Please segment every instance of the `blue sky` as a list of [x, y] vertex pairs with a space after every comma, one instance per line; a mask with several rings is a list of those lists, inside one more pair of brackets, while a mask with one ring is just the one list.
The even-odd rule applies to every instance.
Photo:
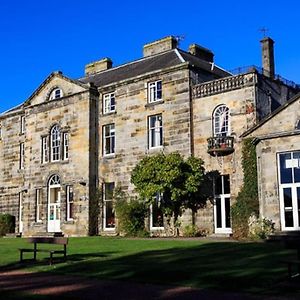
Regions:
[[230, 70], [241, 66], [256, 65], [261, 66], [261, 53], [259, 40], [263, 37], [259, 29], [265, 27], [269, 29], [267, 34], [275, 40], [275, 72], [288, 79], [300, 84], [300, 27], [299, 19], [300, 1], [295, 0], [277, 1], [264, 0], [240, 1], [162, 1], [125, 1], [103, 1], [91, 0], [87, 1], [67, 0], [36, 1], [32, 0], [23, 1], [19, 0], [14, 1], [2, 0], [0, 4], [1, 17], [0, 22], [1, 45], [0, 50], [0, 79], [1, 83], [0, 96], [0, 113], [26, 100], [32, 93], [52, 71], [61, 70], [67, 77], [78, 78], [84, 75], [84, 64], [109, 56], [116, 66], [141, 57], [144, 44], [169, 35], [185, 36], [179, 47], [186, 50], [191, 43], [197, 43], [212, 50], [215, 54], [215, 63], [224, 68]]

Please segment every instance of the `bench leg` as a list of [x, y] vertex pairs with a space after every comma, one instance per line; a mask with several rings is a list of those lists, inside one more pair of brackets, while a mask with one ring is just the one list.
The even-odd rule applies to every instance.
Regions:
[[23, 252], [24, 251], [20, 250], [20, 262], [23, 262]]
[[52, 265], [53, 259], [53, 254], [54, 253], [50, 252], [50, 257], [49, 264]]

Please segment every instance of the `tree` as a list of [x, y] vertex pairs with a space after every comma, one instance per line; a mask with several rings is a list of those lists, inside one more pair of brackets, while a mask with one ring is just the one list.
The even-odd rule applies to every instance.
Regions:
[[136, 166], [133, 170], [131, 176], [131, 181], [135, 186], [137, 191], [142, 198], [149, 204], [153, 202], [158, 192], [163, 196], [162, 207], [164, 214], [170, 218], [173, 217], [173, 224], [175, 229], [179, 216], [181, 215], [183, 208], [188, 208], [195, 209], [199, 203], [204, 201], [203, 197], [201, 197], [201, 186], [204, 179], [204, 173], [203, 160], [192, 156], [186, 159], [183, 158], [178, 152], [167, 154], [161, 153], [151, 156], [144, 157]]

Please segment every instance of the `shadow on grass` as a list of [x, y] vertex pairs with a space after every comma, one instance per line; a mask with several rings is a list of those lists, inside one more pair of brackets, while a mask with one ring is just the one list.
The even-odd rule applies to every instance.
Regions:
[[[11, 279], [11, 290], [22, 293], [32, 289], [57, 287], [61, 289], [60, 299], [69, 299], [74, 293], [67, 288], [75, 282], [67, 276], [59, 276], [56, 282], [51, 279], [51, 273], [90, 277], [103, 280], [117, 280], [116, 284], [99, 282], [95, 283], [94, 288], [102, 289], [109, 294], [119, 293], [124, 296], [127, 292], [124, 283], [133, 282], [164, 285], [165, 287], [154, 289], [153, 299], [159, 299], [166, 291], [168, 286], [186, 286], [200, 288], [205, 290], [224, 291], [239, 293], [258, 293], [262, 295], [287, 295], [292, 291], [293, 295], [300, 293], [300, 289], [298, 284], [291, 286], [286, 282], [287, 274], [287, 267], [279, 262], [295, 255], [295, 253], [284, 249], [279, 245], [260, 243], [246, 243], [210, 242], [192, 246], [184, 246], [160, 250], [142, 251], [132, 254], [123, 255], [116, 252], [77, 254], [70, 254], [66, 263], [58, 264], [47, 268], [47, 260], [40, 261], [39, 264], [43, 265], [48, 273], [38, 273], [32, 274], [31, 285], [22, 285], [24, 274]], [[93, 293], [93, 288], [86, 284], [76, 290], [77, 294]], [[178, 291], [176, 295], [193, 295], [193, 291]], [[20, 264], [13, 264], [11, 270], [20, 269]], [[122, 299], [140, 299], [141, 295], [135, 297]], [[131, 293], [136, 293], [136, 289], [133, 285]], [[20, 285], [16, 286], [16, 280], [20, 280]], [[85, 281], [79, 277], [78, 282]], [[147, 286], [142, 289], [146, 293]], [[39, 282], [40, 277], [45, 279]], [[28, 265], [22, 266], [28, 269]], [[4, 267], [9, 268], [9, 264]], [[127, 295], [137, 295], [128, 293]]]
[[256, 293], [278, 293], [278, 289], [273, 290], [278, 284], [286, 279], [287, 273], [287, 267], [279, 262], [292, 255], [291, 252], [281, 248], [280, 246], [261, 243], [221, 243], [206, 243], [193, 247], [176, 248], [164, 250], [156, 250], [140, 252], [136, 254], [118, 257], [113, 257], [106, 259], [97, 259], [89, 261], [83, 261], [69, 265], [64, 265], [56, 268], [55, 272], [67, 274], [74, 274], [103, 279], [108, 279], [132, 281], [147, 283], [187, 286], [209, 289]]

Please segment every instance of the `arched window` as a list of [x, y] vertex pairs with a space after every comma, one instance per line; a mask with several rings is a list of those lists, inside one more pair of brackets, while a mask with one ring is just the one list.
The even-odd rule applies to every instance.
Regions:
[[56, 88], [52, 90], [49, 97], [49, 100], [52, 100], [60, 98], [63, 96], [63, 93], [61, 89], [60, 88]]
[[230, 133], [230, 127], [229, 112], [229, 108], [225, 105], [220, 105], [214, 110], [213, 117], [213, 130], [214, 136], [228, 136]]
[[61, 133], [60, 129], [58, 125], [54, 125], [52, 128], [50, 133], [51, 137], [51, 161], [58, 161], [60, 160], [61, 148]]
[[49, 187], [58, 186], [60, 186], [60, 179], [59, 175], [52, 175], [50, 179], [49, 180], [49, 184], [48, 182]]

